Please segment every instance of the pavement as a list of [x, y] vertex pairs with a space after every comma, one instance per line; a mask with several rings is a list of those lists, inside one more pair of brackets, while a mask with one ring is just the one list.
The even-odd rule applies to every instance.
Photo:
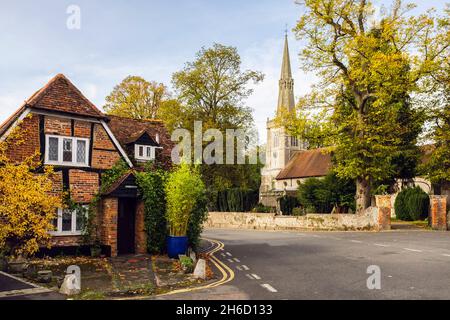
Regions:
[[[218, 240], [224, 244], [223, 249], [215, 253], [216, 257], [232, 271], [233, 279], [225, 284], [216, 287], [168, 296], [167, 299], [192, 299], [196, 300], [217, 299], [274, 299], [278, 300], [355, 299], [373, 300], [388, 299], [450, 299], [450, 232], [441, 232], [418, 230], [410, 230], [379, 232], [303, 232], [236, 230], [209, 229], [204, 232], [203, 237]], [[373, 279], [379, 271], [379, 288], [372, 286], [368, 289], [368, 284], [374, 284]]]

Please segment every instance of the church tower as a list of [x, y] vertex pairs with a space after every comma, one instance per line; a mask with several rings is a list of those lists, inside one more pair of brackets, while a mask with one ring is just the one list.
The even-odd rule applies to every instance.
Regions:
[[[283, 127], [278, 127], [274, 120], [268, 120], [267, 124], [266, 163], [261, 172], [260, 200], [264, 205], [275, 206], [277, 194], [283, 192], [283, 186], [279, 185], [275, 179], [279, 172], [284, 168], [295, 152], [304, 149], [299, 143], [298, 139], [288, 135]], [[276, 114], [277, 116], [281, 114], [282, 110], [286, 110], [293, 111], [295, 107], [294, 90], [294, 80], [292, 76], [287, 33], [285, 36], [283, 56], [279, 86], [279, 93]]]

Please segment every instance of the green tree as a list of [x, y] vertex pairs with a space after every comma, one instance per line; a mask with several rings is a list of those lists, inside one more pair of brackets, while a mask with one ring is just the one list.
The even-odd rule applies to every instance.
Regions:
[[210, 48], [202, 48], [196, 55], [195, 61], [186, 63], [184, 69], [174, 74], [172, 78], [173, 85], [181, 103], [186, 106], [182, 114], [173, 114], [181, 128], [193, 129], [193, 120], [202, 121], [204, 130], [211, 128], [218, 129], [227, 129], [246, 128], [252, 124], [251, 109], [244, 104], [244, 100], [252, 94], [253, 90], [248, 88], [249, 82], [257, 83], [263, 80], [263, 76], [260, 72], [248, 70], [241, 71], [241, 59], [236, 48], [217, 44]]
[[106, 102], [104, 109], [107, 114], [137, 119], [155, 119], [162, 102], [168, 99], [168, 92], [166, 86], [161, 83], [153, 82], [155, 81], [149, 82], [142, 78], [137, 76], [129, 76], [122, 81], [119, 85], [115, 86], [111, 94], [106, 97]]
[[174, 236], [186, 236], [189, 228], [189, 224], [193, 212], [198, 209], [196, 207], [205, 194], [205, 188], [197, 169], [183, 163], [180, 166], [170, 173], [164, 186], [167, 204], [166, 216], [169, 229], [169, 235]]
[[[241, 59], [236, 48], [215, 43], [211, 48], [203, 48], [197, 53], [195, 61], [186, 63], [184, 69], [174, 74], [172, 80], [178, 100], [165, 104], [163, 108], [173, 112], [166, 112], [162, 119], [171, 128], [181, 128], [188, 129], [193, 137], [194, 121], [202, 121], [202, 130], [217, 129], [224, 133], [229, 129], [240, 129], [249, 130], [253, 124], [251, 109], [245, 105], [245, 101], [254, 91], [248, 86], [252, 82], [256, 84], [263, 80], [263, 76], [260, 72], [249, 70], [241, 70]], [[221, 189], [229, 187], [245, 187], [249, 185], [255, 185], [260, 176], [255, 177], [254, 172], [260, 168], [256, 165], [227, 165], [215, 164], [201, 166], [201, 172], [206, 185], [215, 189]]]
[[353, 180], [344, 179], [338, 178], [335, 173], [331, 173], [322, 179], [314, 178], [306, 179], [303, 183], [299, 185], [298, 192], [298, 199], [301, 205], [308, 211], [318, 213], [330, 213], [335, 208], [337, 212], [345, 212], [349, 209], [355, 210], [354, 192], [355, 194], [355, 184]]
[[449, 56], [450, 36], [448, 29], [439, 28], [438, 21], [431, 13], [415, 16], [407, 15], [414, 5], [403, 6], [401, 1], [395, 1], [391, 11], [386, 13], [380, 21], [375, 21], [374, 10], [370, 1], [362, 0], [306, 0], [301, 2], [306, 8], [295, 29], [298, 38], [306, 40], [307, 44], [301, 54], [305, 71], [316, 71], [322, 80], [318, 88], [306, 98], [301, 100], [294, 115], [290, 115], [287, 126], [294, 134], [302, 136], [308, 127], [309, 122], [303, 111], [306, 106], [321, 106], [323, 110], [319, 117], [326, 120], [319, 126], [312, 126], [312, 132], [322, 131], [321, 136], [326, 138], [326, 143], [334, 153], [334, 169], [338, 176], [356, 180], [356, 195], [357, 211], [367, 208], [371, 202], [372, 188], [384, 180], [396, 174], [394, 157], [398, 157], [405, 145], [401, 135], [413, 132], [402, 126], [401, 116], [408, 95], [422, 90], [423, 81], [438, 70], [442, 60]]

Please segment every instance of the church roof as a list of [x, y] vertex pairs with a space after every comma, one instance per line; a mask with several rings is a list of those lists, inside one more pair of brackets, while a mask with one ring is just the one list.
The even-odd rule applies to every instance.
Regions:
[[296, 152], [294, 155], [285, 167], [278, 175], [276, 178], [277, 180], [292, 179], [306, 178], [315, 177], [320, 177], [324, 176], [328, 174], [331, 168], [332, 164], [331, 159], [331, 155], [323, 149], [319, 148], [320, 149], [315, 149]]

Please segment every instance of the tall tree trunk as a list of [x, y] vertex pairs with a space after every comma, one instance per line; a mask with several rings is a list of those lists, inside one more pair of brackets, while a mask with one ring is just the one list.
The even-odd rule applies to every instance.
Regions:
[[357, 213], [359, 213], [371, 206], [371, 190], [370, 183], [367, 179], [363, 178], [358, 178], [356, 182], [356, 209]]

